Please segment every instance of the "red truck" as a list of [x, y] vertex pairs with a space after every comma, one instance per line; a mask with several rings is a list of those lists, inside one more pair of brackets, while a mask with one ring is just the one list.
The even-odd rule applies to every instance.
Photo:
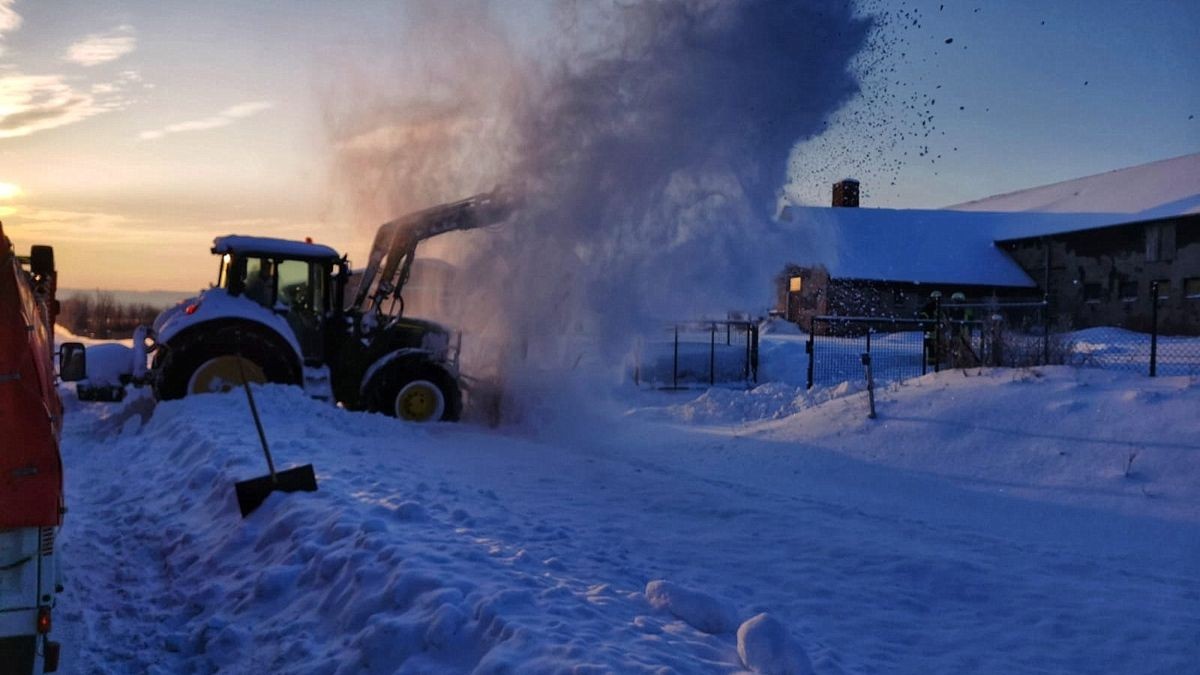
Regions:
[[[0, 223], [0, 675], [29, 675], [39, 664], [43, 672], [53, 672], [58, 666], [59, 644], [49, 639], [56, 594], [60, 591], [55, 556], [55, 539], [64, 515], [63, 470], [58, 447], [64, 412], [55, 384], [53, 322], [58, 309], [53, 250], [46, 246], [33, 246], [29, 256], [17, 256]], [[81, 378], [82, 354], [73, 344], [70, 355], [75, 362], [62, 364], [64, 380]]]

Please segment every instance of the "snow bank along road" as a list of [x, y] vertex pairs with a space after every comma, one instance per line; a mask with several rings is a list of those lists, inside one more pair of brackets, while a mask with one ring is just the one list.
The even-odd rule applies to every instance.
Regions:
[[[239, 518], [232, 483], [266, 472], [243, 396], [235, 392], [161, 404], [143, 425], [136, 399], [120, 407], [75, 404], [64, 444], [70, 511], [62, 538], [67, 586], [57, 620], [65, 640], [64, 668], [71, 673], [367, 673], [736, 672], [744, 670], [833, 673], [904, 672], [1189, 672], [1200, 662], [1200, 382], [1185, 378], [1159, 378], [1053, 368], [1032, 371], [951, 371], [879, 391], [879, 420], [864, 420], [864, 396], [845, 387], [811, 396], [775, 383], [750, 392], [628, 395], [622, 409], [529, 429], [490, 430], [466, 425], [405, 426], [385, 417], [345, 412], [305, 398], [297, 389], [269, 386], [258, 390], [267, 434], [280, 464], [315, 463], [320, 491], [272, 497], [248, 519]], [[748, 627], [739, 653], [738, 625], [766, 612]]]

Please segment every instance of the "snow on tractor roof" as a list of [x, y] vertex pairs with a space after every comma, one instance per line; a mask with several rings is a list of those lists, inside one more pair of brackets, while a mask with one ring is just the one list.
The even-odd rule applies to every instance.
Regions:
[[253, 253], [278, 256], [288, 258], [339, 258], [340, 256], [336, 250], [324, 245], [274, 238], [237, 235], [228, 235], [215, 238], [212, 252], [216, 254], [232, 253], [239, 254], [248, 254]]

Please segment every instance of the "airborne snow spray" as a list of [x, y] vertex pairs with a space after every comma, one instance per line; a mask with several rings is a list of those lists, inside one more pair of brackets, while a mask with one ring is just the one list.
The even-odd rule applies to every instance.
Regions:
[[[516, 17], [514, 7], [484, 2], [416, 3], [404, 20], [393, 67], [385, 75], [344, 79], [328, 113], [336, 149], [335, 174], [347, 188], [366, 231], [395, 214], [505, 185], [524, 192], [526, 207], [503, 228], [430, 242], [423, 251], [458, 265], [448, 322], [464, 331], [464, 372], [502, 374], [508, 393], [526, 396], [523, 407], [571, 398], [564, 380], [584, 372], [610, 376], [623, 365], [635, 335], [667, 320], [723, 315], [734, 308], [760, 311], [770, 302], [770, 280], [806, 241], [783, 233], [774, 220], [792, 146], [820, 131], [826, 118], [857, 91], [848, 65], [864, 44], [870, 22], [854, 14], [852, 2], [821, 0], [652, 0], [643, 2], [556, 2]], [[513, 25], [547, 38], [535, 42], [513, 37]]]

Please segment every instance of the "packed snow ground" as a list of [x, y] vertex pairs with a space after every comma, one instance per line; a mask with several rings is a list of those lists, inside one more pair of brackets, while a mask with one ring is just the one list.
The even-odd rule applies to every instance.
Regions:
[[299, 389], [273, 386], [256, 389], [268, 437], [280, 465], [315, 464], [320, 491], [273, 496], [247, 520], [238, 515], [232, 483], [266, 473], [251, 418], [240, 391], [157, 405], [135, 395], [121, 405], [72, 403], [63, 447], [70, 512], [61, 538], [67, 585], [56, 620], [67, 673], [736, 672], [748, 669], [827, 673], [908, 672], [1187, 672], [1200, 657], [1200, 528], [1200, 380], [1061, 368], [949, 371], [878, 390], [879, 419], [867, 421], [865, 394], [853, 382], [809, 392], [783, 381], [744, 391], [665, 392], [623, 389], [613, 395], [572, 396], [515, 427], [410, 426], [376, 415], [346, 412], [304, 397]]

